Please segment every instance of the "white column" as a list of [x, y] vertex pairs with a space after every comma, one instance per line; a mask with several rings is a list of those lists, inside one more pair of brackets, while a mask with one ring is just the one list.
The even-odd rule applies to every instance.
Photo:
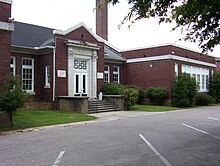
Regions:
[[97, 51], [95, 50], [93, 51], [92, 62], [92, 69], [91, 67], [92, 73], [91, 77], [92, 79], [92, 91], [91, 98], [96, 98], [97, 96], [97, 57], [98, 59], [97, 55]]

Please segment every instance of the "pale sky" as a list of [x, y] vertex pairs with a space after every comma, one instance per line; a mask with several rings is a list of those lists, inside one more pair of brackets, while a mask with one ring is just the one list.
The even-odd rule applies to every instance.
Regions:
[[[69, 29], [79, 23], [83, 22], [90, 28], [91, 28], [95, 34], [95, 13], [94, 9], [96, 4], [95, 3], [96, 0], [13, 0], [12, 9], [12, 17], [16, 21], [33, 24], [56, 29], [63, 30]], [[182, 37], [180, 31], [175, 31], [171, 32], [172, 27], [174, 27], [174, 24], [163, 24], [159, 25], [157, 19], [143, 19], [137, 22], [129, 29], [128, 28], [129, 23], [125, 24], [118, 30], [118, 26], [123, 19], [129, 11], [129, 5], [127, 4], [127, 0], [121, 0], [120, 4], [113, 7], [111, 4], [109, 7], [109, 11], [108, 15], [109, 21], [108, 25], [109, 29], [109, 42], [113, 45], [121, 50], [133, 48], [146, 47], [163, 44], [173, 43], [197, 51], [202, 51], [198, 49], [198, 44], [181, 41], [177, 40]], [[209, 54], [220, 57], [220, 46], [218, 46]]]

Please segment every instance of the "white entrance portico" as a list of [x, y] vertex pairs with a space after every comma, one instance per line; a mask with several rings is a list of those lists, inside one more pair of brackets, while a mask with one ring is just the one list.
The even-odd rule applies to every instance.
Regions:
[[75, 41], [71, 40], [70, 42], [69, 40], [67, 44], [68, 48], [68, 96], [87, 96], [90, 98], [96, 98], [97, 92], [97, 50], [99, 50], [98, 46], [96, 44], [86, 43], [82, 43], [78, 41]]

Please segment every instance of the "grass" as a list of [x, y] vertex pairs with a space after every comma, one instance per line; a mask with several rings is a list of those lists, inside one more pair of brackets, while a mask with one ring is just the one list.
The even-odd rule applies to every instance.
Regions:
[[164, 112], [169, 111], [180, 110], [181, 108], [176, 107], [164, 106], [160, 106], [144, 105], [135, 105], [133, 106], [132, 107], [132, 111], [138, 111], [153, 112]]
[[18, 110], [13, 118], [13, 120], [14, 126], [0, 126], [0, 131], [7, 131], [12, 130], [29, 128], [34, 127], [46, 126], [58, 124], [62, 124], [76, 122], [92, 120], [96, 119], [96, 117], [91, 116], [83, 114], [79, 114], [77, 113], [60, 111], [44, 110]]

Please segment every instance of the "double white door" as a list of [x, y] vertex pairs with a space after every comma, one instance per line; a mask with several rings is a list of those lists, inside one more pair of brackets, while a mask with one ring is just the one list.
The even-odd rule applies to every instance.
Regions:
[[87, 73], [75, 73], [74, 76], [74, 95], [77, 96], [87, 96], [88, 92], [88, 87], [87, 83], [88, 85], [87, 81], [88, 83]]

